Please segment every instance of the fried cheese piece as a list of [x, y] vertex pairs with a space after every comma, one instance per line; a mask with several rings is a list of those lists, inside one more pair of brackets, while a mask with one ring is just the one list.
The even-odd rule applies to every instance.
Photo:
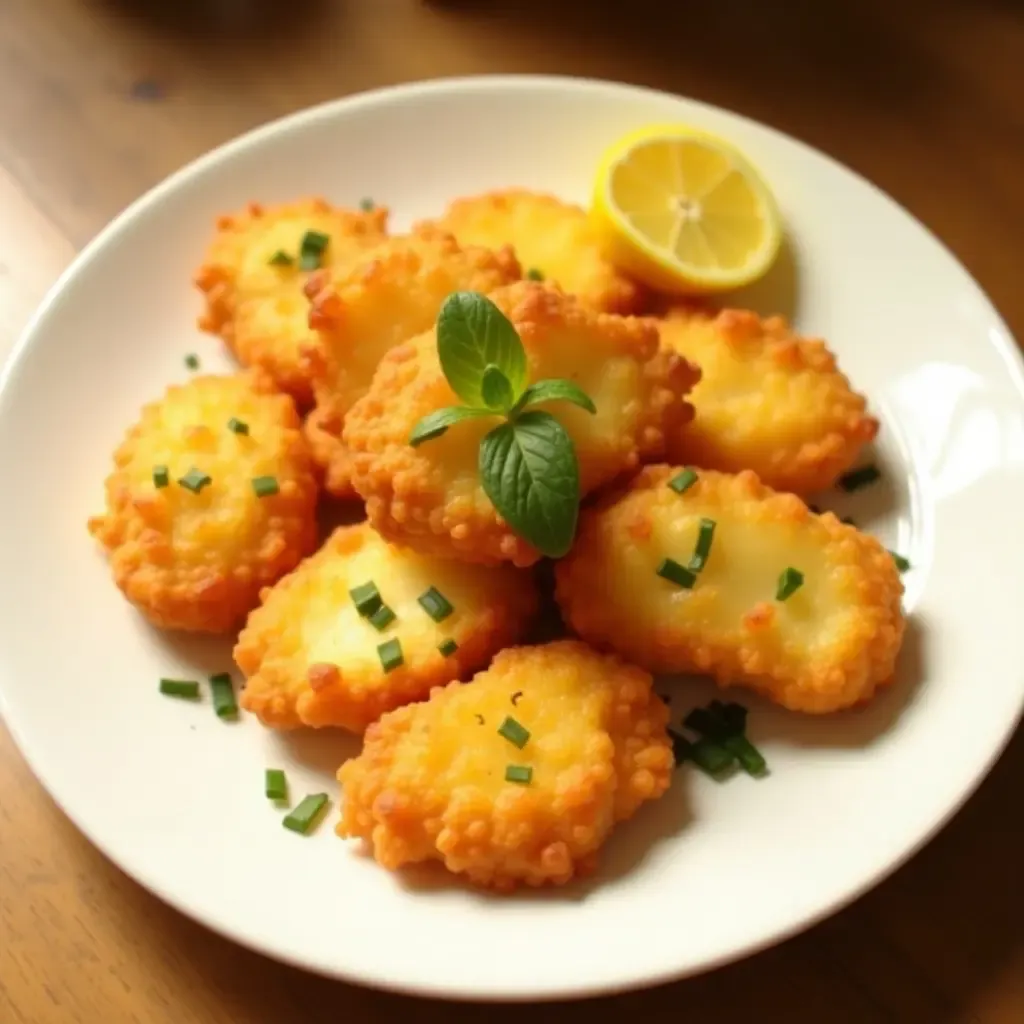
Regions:
[[307, 232], [317, 232], [328, 239], [319, 260], [324, 267], [341, 266], [387, 238], [388, 211], [384, 208], [362, 211], [333, 207], [322, 199], [308, 199], [274, 206], [249, 205], [243, 212], [220, 217], [204, 262], [195, 275], [195, 283], [203, 294], [207, 306], [197, 322], [203, 331], [221, 336], [244, 366], [259, 366], [271, 375], [280, 389], [292, 394], [302, 406], [309, 405], [313, 393], [300, 364], [300, 346], [314, 337], [308, 325], [309, 305], [303, 290], [311, 272], [299, 268], [301, 241]]
[[[428, 695], [433, 687], [466, 677], [485, 665], [500, 648], [521, 640], [539, 604], [534, 576], [508, 567], [493, 569], [433, 559], [387, 545], [366, 523], [338, 528], [319, 551], [262, 595], [262, 605], [251, 614], [234, 650], [234, 659], [248, 678], [240, 703], [266, 725], [277, 728], [338, 726], [358, 733], [385, 712]], [[350, 591], [374, 582], [385, 607], [380, 630], [358, 611]], [[418, 601], [433, 586], [453, 609], [438, 623]], [[402, 664], [385, 672], [378, 646], [398, 640]], [[453, 652], [441, 648], [450, 640], [458, 646]]]
[[486, 294], [521, 277], [521, 269], [508, 246], [494, 251], [476, 246], [460, 246], [450, 234], [426, 228], [419, 233], [395, 238], [369, 253], [349, 270], [316, 275], [307, 286], [311, 304], [310, 323], [316, 330], [316, 338], [303, 346], [303, 370], [313, 382], [317, 406], [305, 424], [315, 460], [325, 471], [325, 488], [336, 497], [355, 497], [351, 481], [351, 456], [341, 439], [345, 416], [354, 403], [365, 394], [381, 359], [389, 349], [428, 329], [434, 322], [446, 297], [453, 291], [468, 290]]
[[[498, 422], [490, 417], [464, 421], [437, 438], [412, 449], [407, 440], [416, 422], [433, 410], [459, 402], [442, 375], [434, 330], [394, 349], [383, 359], [367, 395], [354, 406], [347, 418], [343, 437], [353, 455], [353, 483], [365, 502], [370, 521], [387, 539], [430, 553], [489, 564], [507, 561], [523, 568], [537, 562], [540, 553], [505, 523], [486, 496], [479, 481], [478, 456], [480, 438]], [[649, 321], [593, 312], [555, 286], [523, 281], [489, 296], [510, 319], [526, 348], [530, 380], [570, 378], [596, 403], [596, 416], [563, 401], [538, 405], [556, 415], [574, 442], [580, 470], [580, 491], [584, 496], [615, 479], [635, 471], [641, 462], [663, 459], [666, 441], [684, 429], [693, 413], [685, 398], [698, 376], [697, 370], [679, 355], [659, 348], [657, 330]]]
[[616, 823], [630, 818], [644, 802], [659, 798], [669, 787], [674, 761], [667, 730], [669, 710], [653, 691], [650, 674], [571, 640], [546, 645], [505, 649], [469, 683], [437, 688], [426, 701], [389, 713], [367, 731], [362, 754], [341, 766], [342, 812], [337, 834], [367, 840], [378, 863], [391, 870], [419, 862], [437, 860], [475, 885], [499, 890], [564, 883], [595, 869], [598, 851]]
[[852, 389], [823, 341], [797, 336], [782, 316], [762, 319], [753, 312], [729, 309], [713, 314], [678, 305], [659, 324], [663, 343], [699, 365], [703, 375], [692, 393], [695, 421], [670, 449], [671, 460], [728, 472], [752, 469], [767, 486], [806, 495], [830, 487], [836, 478], [855, 464], [864, 445], [875, 439], [880, 424], [866, 412], [866, 400]]
[[[583, 513], [576, 546], [556, 567], [556, 597], [566, 622], [580, 637], [658, 673], [689, 672], [711, 674], [721, 686], [746, 685], [789, 709], [813, 713], [833, 712], [868, 700], [879, 686], [890, 681], [906, 627], [900, 604], [903, 589], [894, 559], [876, 539], [841, 523], [831, 512], [815, 516], [796, 495], [772, 492], [751, 471], [732, 476], [705, 470], [681, 495], [668, 486], [680, 470], [662, 466], [645, 468], [621, 495], [607, 497]], [[666, 557], [686, 567], [695, 551], [702, 520], [715, 523], [710, 553], [691, 590], [658, 575]], [[779, 577], [788, 567], [803, 573], [803, 585], [785, 600], [776, 600]]]
[[463, 244], [472, 244], [495, 248], [507, 244], [512, 246], [525, 271], [556, 284], [566, 291], [576, 295], [584, 304], [599, 311], [623, 314], [637, 312], [644, 297], [643, 289], [604, 258], [585, 211], [579, 206], [561, 201], [553, 196], [520, 189], [509, 189], [454, 200], [438, 220], [425, 222], [451, 232]]
[[235, 628], [258, 602], [261, 589], [286, 574], [315, 547], [317, 487], [310, 456], [292, 398], [277, 392], [266, 375], [251, 371], [228, 376], [204, 375], [167, 389], [163, 397], [147, 405], [114, 454], [115, 469], [106, 482], [106, 513], [89, 520], [89, 530], [107, 551], [116, 584], [154, 625], [166, 629], [218, 633]]

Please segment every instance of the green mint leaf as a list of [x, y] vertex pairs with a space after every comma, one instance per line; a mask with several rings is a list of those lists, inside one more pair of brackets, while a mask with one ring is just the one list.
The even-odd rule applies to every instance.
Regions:
[[546, 411], [532, 410], [491, 430], [481, 441], [479, 464], [482, 487], [495, 508], [516, 532], [547, 557], [558, 558], [568, 553], [574, 539], [579, 506], [579, 470], [575, 449], [571, 439], [560, 423]]
[[590, 397], [575, 383], [567, 379], [553, 378], [539, 381], [527, 387], [516, 404], [516, 410], [547, 401], [564, 400], [571, 402], [592, 414], [596, 414], [596, 408]]
[[485, 368], [481, 382], [481, 392], [484, 403], [487, 407], [498, 412], [508, 412], [515, 400], [511, 384], [501, 369], [494, 364], [490, 364]]
[[465, 420], [485, 416], [494, 415], [492, 411], [488, 409], [465, 406], [453, 406], [439, 409], [432, 412], [418, 421], [411, 432], [408, 440], [409, 446], [416, 447], [426, 441], [434, 439], [442, 435], [452, 426]]
[[468, 406], [486, 405], [482, 391], [483, 379], [488, 364], [496, 366], [507, 378], [513, 394], [513, 402], [520, 397], [527, 384], [527, 364], [525, 351], [515, 328], [496, 305], [479, 292], [452, 292], [443, 303], [437, 319], [437, 347], [441, 367], [451, 388]]

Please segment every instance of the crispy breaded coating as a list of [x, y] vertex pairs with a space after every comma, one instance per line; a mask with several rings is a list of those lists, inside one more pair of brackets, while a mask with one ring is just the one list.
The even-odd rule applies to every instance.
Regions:
[[[607, 496], [583, 514], [575, 548], [556, 567], [556, 596], [566, 621], [576, 633], [597, 646], [614, 651], [653, 672], [710, 673], [720, 685], [747, 685], [789, 709], [815, 713], [831, 712], [868, 700], [891, 676], [906, 626], [900, 604], [903, 588], [893, 558], [876, 539], [840, 522], [831, 512], [815, 516], [796, 495], [773, 492], [748, 471], [735, 476], [702, 470], [696, 483], [680, 495], [667, 485], [680, 470], [662, 466], [645, 468], [621, 495]], [[716, 523], [709, 558], [689, 591], [657, 575], [665, 557], [686, 566], [693, 555], [702, 517]], [[804, 575], [803, 585], [785, 601], [776, 600], [778, 578], [790, 566]]]
[[426, 229], [419, 233], [395, 238], [367, 254], [352, 269], [316, 275], [307, 288], [311, 303], [310, 323], [316, 330], [316, 338], [303, 347], [303, 369], [313, 382], [317, 406], [305, 425], [316, 462], [325, 469], [325, 488], [337, 497], [353, 497], [350, 454], [340, 438], [347, 411], [367, 390], [382, 356], [392, 347], [422, 332], [433, 324], [446, 297], [453, 291], [468, 290], [486, 293], [521, 277], [521, 268], [508, 247], [493, 251], [476, 246], [460, 246], [450, 234]]
[[[428, 700], [387, 714], [367, 731], [362, 754], [341, 766], [342, 812], [338, 835], [368, 840], [376, 860], [390, 870], [433, 859], [478, 886], [508, 891], [520, 885], [563, 884], [594, 869], [598, 851], [615, 824], [632, 816], [644, 802], [659, 798], [669, 786], [674, 762], [667, 731], [668, 709], [653, 691], [650, 674], [571, 640], [546, 645], [506, 649], [468, 684], [455, 683], [434, 691]], [[498, 731], [509, 716], [530, 734], [521, 749]], [[509, 764], [531, 770], [529, 782], [506, 781]]]
[[[277, 728], [336, 726], [359, 732], [387, 711], [427, 696], [432, 688], [465, 677], [485, 665], [498, 650], [521, 639], [537, 608], [537, 589], [532, 574], [505, 567], [492, 569], [428, 558], [386, 544], [366, 523], [338, 528], [319, 551], [262, 595], [262, 605], [252, 613], [239, 638], [233, 656], [248, 679], [241, 698], [242, 707], [256, 714], [265, 725]], [[350, 591], [372, 581], [376, 584], [383, 601], [396, 618], [380, 631], [358, 612]], [[417, 600], [434, 586], [454, 609], [437, 623]], [[402, 665], [385, 673], [377, 646], [393, 639], [401, 642]], [[444, 654], [438, 647], [450, 639], [459, 645], [454, 653]]]
[[[415, 423], [433, 410], [459, 402], [441, 372], [434, 330], [396, 348], [383, 359], [367, 395], [354, 406], [346, 420], [344, 439], [352, 453], [353, 483], [365, 502], [370, 521], [384, 536], [426, 552], [490, 564], [505, 561], [525, 567], [537, 561], [540, 554], [499, 517], [479, 482], [478, 455], [480, 439], [497, 421], [489, 417], [463, 422], [438, 438], [413, 449], [406, 442]], [[581, 495], [585, 495], [648, 462], [664, 457], [666, 440], [684, 429], [693, 412], [684, 397], [697, 379], [697, 370], [676, 354], [659, 348], [657, 330], [650, 321], [592, 312], [554, 286], [523, 281], [490, 295], [515, 326], [527, 352], [530, 380], [559, 377], [572, 379], [592, 398], [598, 410], [594, 416], [568, 403], [545, 403], [572, 436], [579, 462]]]
[[[265, 375], [251, 371], [228, 376], [198, 376], [167, 389], [163, 397], [147, 405], [114, 454], [115, 469], [106, 481], [106, 513], [89, 520], [89, 530], [107, 551], [116, 584], [154, 625], [167, 629], [219, 633], [235, 628], [258, 602], [260, 590], [291, 570], [315, 546], [317, 488], [309, 453], [292, 399], [277, 392]], [[262, 477], [261, 489], [277, 491], [261, 497], [254, 482]]]
[[[253, 203], [240, 213], [220, 217], [204, 262], [195, 275], [195, 282], [204, 295], [206, 307], [198, 322], [202, 330], [221, 336], [244, 365], [261, 367], [273, 377], [279, 388], [293, 395], [301, 405], [308, 405], [312, 397], [311, 387], [300, 365], [299, 348], [313, 337], [308, 324], [309, 304], [302, 290], [311, 273], [299, 269], [300, 242], [308, 230], [323, 233], [329, 240], [321, 258], [323, 267], [338, 267], [385, 240], [388, 211], [381, 207], [366, 212], [333, 207], [322, 199], [309, 199], [269, 207]], [[295, 262], [287, 265], [271, 261], [281, 252]]]
[[561, 201], [553, 196], [520, 189], [510, 189], [454, 200], [437, 221], [428, 222], [453, 233], [460, 243], [481, 245], [493, 248], [506, 244], [511, 245], [526, 272], [532, 271], [578, 297], [585, 305], [600, 311], [623, 314], [637, 312], [644, 297], [642, 288], [605, 259], [585, 211], [579, 206]]
[[827, 488], [856, 462], [863, 446], [875, 438], [880, 424], [866, 412], [866, 400], [852, 389], [823, 341], [796, 336], [783, 317], [761, 318], [751, 311], [729, 309], [713, 314], [678, 305], [660, 323], [662, 342], [700, 366], [702, 375], [691, 396], [696, 412], [693, 424], [670, 450], [671, 460], [728, 472], [752, 469], [768, 487], [805, 494]]

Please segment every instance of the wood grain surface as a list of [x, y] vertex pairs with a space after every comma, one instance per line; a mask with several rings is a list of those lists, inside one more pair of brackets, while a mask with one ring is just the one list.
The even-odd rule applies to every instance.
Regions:
[[[0, 350], [5, 352], [47, 287], [76, 251], [112, 216], [171, 171], [242, 130], [309, 104], [379, 85], [439, 75], [523, 71], [572, 73], [649, 84], [717, 103], [766, 121], [824, 149], [881, 185], [933, 229], [977, 276], [1020, 338], [1024, 332], [1024, 9], [1017, 0], [831, 0], [827, 3], [633, 0], [625, 4], [384, 0], [287, 3], [240, 0], [121, 0], [1, 0], [0, 5]], [[490, 1010], [497, 1021], [617, 1020], [858, 1024], [894, 1022], [1024, 1023], [1024, 804], [1024, 739], [1019, 733], [992, 774], [954, 822], [904, 869], [846, 911], [788, 943], [712, 974], [648, 992], [588, 1003]], [[287, 1024], [291, 1022], [470, 1021], [481, 1008], [391, 996], [314, 978], [232, 945], [164, 906], [108, 862], [68, 821], [37, 783], [0, 726], [0, 1023], [5, 1024]], [[963, 679], [984, 700], [985, 679]], [[683, 922], [666, 922], [665, 942]]]

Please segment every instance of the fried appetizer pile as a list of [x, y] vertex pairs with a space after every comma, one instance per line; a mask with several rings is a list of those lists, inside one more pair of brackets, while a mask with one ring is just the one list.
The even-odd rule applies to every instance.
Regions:
[[416, 234], [396, 238], [370, 252], [351, 269], [317, 274], [308, 284], [311, 307], [309, 320], [316, 337], [303, 347], [303, 370], [312, 381], [317, 405], [306, 425], [315, 460], [325, 469], [325, 488], [337, 497], [353, 497], [350, 456], [340, 438], [346, 413], [367, 390], [382, 356], [392, 347], [428, 329], [433, 324], [445, 299], [452, 291], [467, 290], [488, 293], [521, 277], [521, 268], [508, 246], [494, 251], [471, 245], [460, 246], [452, 235], [428, 228]]
[[268, 726], [279, 728], [336, 726], [359, 732], [389, 709], [426, 697], [433, 687], [465, 677], [485, 665], [498, 650], [521, 639], [538, 605], [533, 575], [505, 567], [493, 569], [431, 559], [387, 545], [366, 523], [337, 529], [319, 551], [261, 596], [263, 603], [250, 616], [234, 650], [234, 658], [248, 679], [240, 703]]
[[258, 602], [261, 589], [281, 578], [315, 547], [317, 489], [309, 454], [292, 398], [275, 392], [265, 376], [255, 371], [229, 376], [199, 376], [182, 385], [171, 386], [162, 398], [147, 405], [114, 454], [115, 469], [106, 480], [106, 513], [89, 520], [89, 531], [108, 551], [115, 583], [156, 627], [220, 634], [237, 626]]
[[653, 692], [651, 675], [572, 640], [541, 646], [505, 649], [470, 684], [455, 683], [433, 692], [429, 700], [387, 714], [367, 731], [363, 754], [341, 766], [342, 817], [337, 829], [340, 836], [367, 839], [378, 862], [390, 869], [433, 859], [480, 886], [509, 891], [520, 885], [564, 884], [594, 868], [598, 851], [616, 822], [629, 818], [646, 801], [657, 799], [668, 789], [674, 762], [667, 731], [668, 709]]
[[578, 206], [566, 203], [550, 195], [534, 193], [520, 189], [511, 189], [454, 200], [439, 220], [428, 222], [454, 234], [461, 244], [471, 244], [494, 248], [507, 244], [512, 246], [525, 271], [558, 285], [590, 307], [604, 312], [631, 313], [638, 310], [643, 297], [640, 287], [604, 258], [585, 211]]
[[709, 471], [691, 472], [661, 466], [646, 468], [621, 495], [607, 497], [582, 514], [576, 545], [569, 556], [556, 565], [556, 598], [568, 625], [586, 641], [616, 652], [651, 671], [708, 673], [721, 685], [748, 686], [789, 709], [814, 713], [836, 711], [868, 700], [878, 686], [890, 681], [905, 625], [900, 603], [903, 589], [893, 556], [874, 538], [841, 523], [832, 513], [816, 515], [795, 495], [777, 493], [762, 485], [751, 471], [732, 476]]
[[[407, 442], [415, 423], [432, 411], [458, 402], [440, 368], [434, 329], [390, 351], [381, 362], [368, 393], [348, 412], [343, 437], [352, 454], [352, 480], [365, 502], [371, 524], [388, 539], [438, 556], [491, 564], [506, 561], [523, 568], [537, 562], [540, 553], [505, 523], [487, 498], [479, 482], [478, 453], [481, 437], [498, 422], [489, 416], [464, 422], [414, 449]], [[522, 281], [493, 293], [489, 298], [510, 318], [526, 349], [530, 380], [561, 377], [573, 380], [591, 397], [597, 409], [595, 416], [568, 403], [545, 403], [572, 437], [578, 458], [582, 496], [635, 469], [643, 462], [663, 459], [668, 439], [676, 437], [693, 415], [685, 396], [698, 378], [696, 369], [676, 353], [659, 348], [657, 328], [649, 321], [593, 312], [553, 285]]]
[[[252, 203], [242, 212], [220, 218], [205, 260], [194, 280], [204, 296], [206, 308], [199, 320], [200, 329], [221, 336], [244, 365], [261, 367], [271, 375], [281, 389], [292, 394], [301, 405], [308, 405], [313, 394], [300, 366], [299, 347], [312, 337], [308, 325], [309, 306], [302, 290], [311, 272], [303, 264], [312, 264], [314, 268], [340, 266], [386, 239], [387, 209], [379, 208], [365, 212], [332, 207], [322, 199], [310, 199], [266, 208]], [[303, 239], [312, 232], [304, 257]]]
[[703, 376], [691, 395], [696, 412], [693, 424], [671, 449], [671, 460], [729, 472], [752, 469], [767, 486], [802, 494], [824, 490], [855, 463], [863, 446], [877, 436], [878, 421], [867, 414], [865, 398], [853, 391], [823, 341], [798, 337], [782, 317], [763, 319], [753, 312], [729, 309], [713, 314], [679, 305], [660, 324], [663, 343], [699, 365]]

